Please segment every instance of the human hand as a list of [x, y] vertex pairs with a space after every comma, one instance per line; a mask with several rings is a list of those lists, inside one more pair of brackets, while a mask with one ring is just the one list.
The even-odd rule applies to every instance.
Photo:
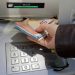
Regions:
[[49, 24], [42, 22], [42, 25], [41, 23], [39, 27], [34, 30], [39, 33], [46, 31], [48, 32], [48, 33], [47, 37], [40, 40], [33, 40], [32, 38], [28, 37], [28, 39], [41, 45], [46, 47], [50, 49], [55, 49], [55, 37], [56, 31], [58, 27], [57, 23], [56, 25], [57, 20], [54, 20], [53, 22]]

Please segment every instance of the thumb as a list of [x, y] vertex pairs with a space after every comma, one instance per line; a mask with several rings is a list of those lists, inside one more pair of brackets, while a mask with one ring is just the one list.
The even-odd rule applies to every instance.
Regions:
[[35, 31], [40, 32], [44, 32], [46, 29], [47, 31], [48, 25], [44, 24], [40, 24], [40, 26], [39, 27], [35, 29]]
[[51, 37], [55, 36], [57, 28], [58, 28], [58, 25], [57, 25], [53, 23], [49, 24], [42, 24], [35, 30], [40, 33], [41, 32], [42, 32], [46, 31]]

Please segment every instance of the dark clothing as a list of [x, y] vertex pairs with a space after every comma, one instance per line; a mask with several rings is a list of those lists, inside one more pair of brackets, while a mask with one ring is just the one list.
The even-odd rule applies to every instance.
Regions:
[[57, 29], [55, 38], [56, 50], [57, 54], [62, 57], [67, 58], [75, 57], [75, 25], [59, 25], [58, 29]]

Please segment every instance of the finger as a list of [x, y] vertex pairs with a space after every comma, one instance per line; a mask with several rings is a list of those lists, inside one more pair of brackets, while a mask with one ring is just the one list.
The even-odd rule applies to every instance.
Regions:
[[46, 28], [49, 27], [45, 24], [40, 24], [40, 26], [39, 27], [35, 29], [35, 31], [39, 32], [43, 32], [48, 29]]
[[53, 19], [55, 20], [51, 23], [55, 25], [56, 24], [58, 24], [58, 20], [57, 19]]
[[56, 24], [58, 25], [59, 23], [57, 19], [55, 23]]
[[21, 22], [16, 22], [17, 25], [21, 25]]
[[25, 25], [21, 22], [16, 22], [17, 25], [23, 27], [28, 26], [26, 25]]
[[54, 25], [59, 21], [55, 19], [51, 19], [49, 23], [48, 23], [45, 21], [43, 21], [41, 22], [39, 27], [37, 28], [36, 29], [37, 32], [42, 32], [46, 30], [48, 31], [50, 26], [50, 25]]
[[49, 26], [47, 25], [53, 23], [55, 19], [50, 19], [48, 20], [43, 20], [40, 22], [40, 26], [35, 30], [38, 32], [42, 32]]

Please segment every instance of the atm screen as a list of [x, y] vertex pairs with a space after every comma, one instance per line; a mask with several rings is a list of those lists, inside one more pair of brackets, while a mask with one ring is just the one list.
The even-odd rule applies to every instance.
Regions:
[[7, 8], [44, 8], [44, 5], [46, 4], [42, 3], [17, 3], [7, 2]]

